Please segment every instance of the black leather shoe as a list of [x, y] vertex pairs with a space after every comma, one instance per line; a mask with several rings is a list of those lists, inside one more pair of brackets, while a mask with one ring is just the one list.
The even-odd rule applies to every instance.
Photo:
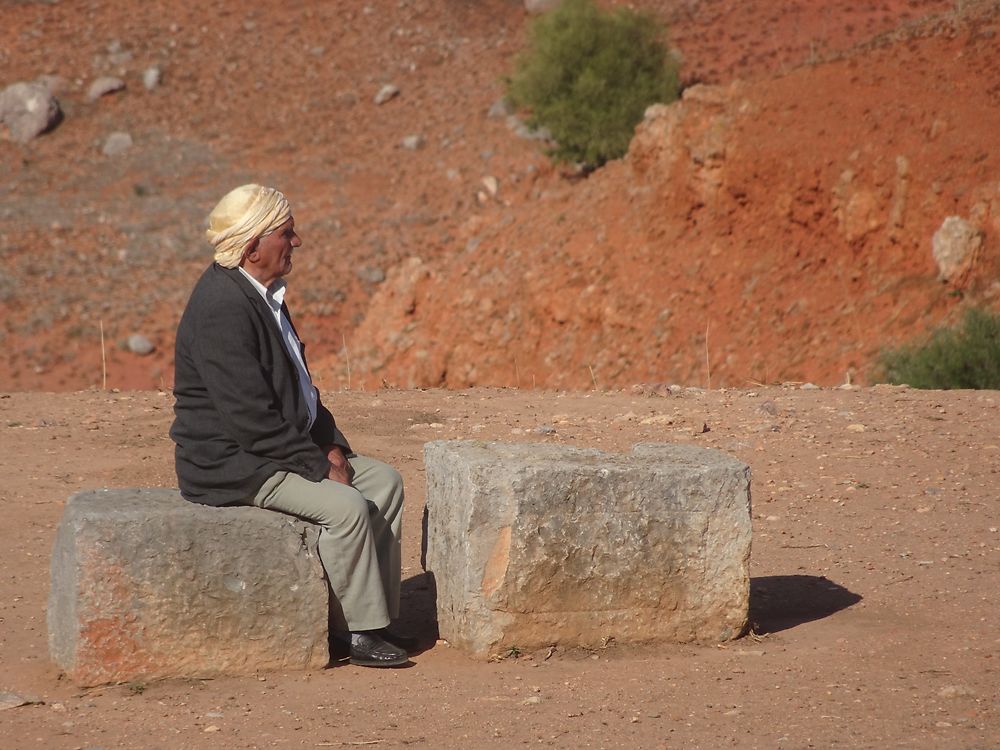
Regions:
[[403, 665], [409, 661], [407, 653], [399, 647], [387, 642], [374, 632], [364, 632], [352, 634], [349, 652], [349, 660], [353, 665], [372, 667], [391, 667]]
[[416, 637], [395, 632], [386, 627], [375, 631], [378, 636], [388, 643], [398, 647], [408, 652], [416, 651], [419, 647], [421, 641]]

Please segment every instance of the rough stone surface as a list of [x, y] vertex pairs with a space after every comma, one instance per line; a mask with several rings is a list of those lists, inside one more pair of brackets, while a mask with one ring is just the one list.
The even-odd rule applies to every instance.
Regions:
[[594, 647], [613, 637], [618, 643], [659, 641], [714, 642], [737, 638], [746, 628], [749, 601], [750, 473], [748, 466], [721, 452], [692, 446], [640, 445], [625, 455], [560, 446], [440, 441], [425, 445], [427, 487], [426, 568], [434, 574], [437, 590], [437, 615], [442, 639], [481, 657], [513, 648], [534, 648], [551, 645]]
[[970, 268], [982, 244], [982, 232], [969, 222], [959, 216], [948, 216], [932, 238], [932, 252], [939, 271], [939, 278], [944, 281], [950, 281]]
[[0, 121], [7, 126], [12, 140], [22, 143], [27, 142], [53, 127], [59, 120], [61, 113], [58, 102], [46, 86], [40, 83], [19, 82], [6, 87], [0, 94]]
[[172, 677], [208, 677], [226, 674], [250, 674], [265, 670], [321, 668], [328, 663], [328, 590], [315, 546], [316, 528], [280, 514], [249, 507], [216, 508], [188, 503], [173, 489], [121, 489], [80, 492], [70, 498], [59, 526], [52, 555], [48, 621], [49, 646], [52, 659], [76, 684], [89, 685]]

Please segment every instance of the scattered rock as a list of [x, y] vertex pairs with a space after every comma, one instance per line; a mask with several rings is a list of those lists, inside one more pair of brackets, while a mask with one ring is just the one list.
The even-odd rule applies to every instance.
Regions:
[[373, 100], [376, 105], [382, 105], [399, 95], [400, 91], [398, 87], [392, 84], [385, 84], [376, 95]]
[[820, 387], [810, 382], [806, 382], [799, 386], [800, 390], [818, 390]]
[[106, 95], [123, 90], [126, 86], [125, 82], [121, 78], [109, 76], [103, 76], [94, 80], [88, 89], [87, 99], [92, 102], [97, 100]]
[[133, 140], [128, 132], [117, 131], [110, 134], [103, 144], [102, 153], [106, 156], [117, 156], [129, 150], [133, 145]]
[[404, 137], [401, 141], [401, 146], [406, 149], [411, 150], [420, 150], [425, 144], [425, 139], [420, 135], [414, 134]]
[[524, 5], [525, 9], [529, 14], [536, 15], [546, 12], [556, 7], [562, 0], [524, 0]]
[[860, 433], [861, 432], [865, 432], [867, 429], [865, 425], [858, 423], [853, 424], [849, 424], [846, 429], [849, 431], [854, 432]]
[[949, 685], [940, 689], [938, 692], [939, 697], [948, 699], [960, 697], [970, 697], [975, 694], [971, 689], [963, 685]]
[[159, 66], [153, 65], [148, 68], [144, 71], [142, 76], [143, 84], [146, 89], [151, 91], [157, 88], [160, 84], [162, 80], [162, 72]]
[[36, 698], [24, 696], [12, 692], [4, 691], [0, 691], [0, 710], [10, 709], [26, 705], [38, 704], [43, 702]]
[[552, 141], [551, 131], [544, 127], [534, 128], [530, 127], [514, 114], [507, 117], [507, 126], [518, 137], [531, 140]]
[[490, 197], [496, 197], [499, 189], [499, 182], [496, 177], [490, 176], [485, 176], [481, 181]]
[[124, 49], [119, 40], [113, 40], [107, 45], [108, 61], [112, 66], [121, 66], [126, 64], [132, 60], [133, 56], [132, 52]]
[[0, 93], [0, 121], [6, 125], [13, 140], [21, 143], [25, 143], [55, 126], [61, 118], [61, 112], [58, 102], [47, 87], [40, 83], [17, 82], [7, 87]]
[[381, 284], [386, 278], [384, 270], [382, 268], [374, 266], [366, 266], [356, 270], [356, 275], [363, 281], [373, 284]]
[[488, 117], [496, 119], [505, 118], [514, 114], [514, 108], [506, 97], [501, 97], [492, 104], [488, 111]]
[[149, 355], [155, 350], [155, 346], [148, 338], [141, 334], [132, 334], [127, 338], [126, 346], [130, 352], [143, 356]]
[[968, 270], [974, 262], [982, 243], [982, 231], [959, 216], [948, 216], [932, 238], [932, 253], [939, 272], [939, 279], [946, 282], [958, 277]]
[[769, 415], [774, 416], [779, 412], [778, 408], [774, 402], [769, 400], [763, 402], [758, 406], [758, 410], [763, 412]]

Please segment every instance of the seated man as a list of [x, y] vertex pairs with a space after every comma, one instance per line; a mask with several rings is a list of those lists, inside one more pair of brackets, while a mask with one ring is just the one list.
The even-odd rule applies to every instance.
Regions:
[[246, 184], [228, 193], [209, 215], [208, 239], [215, 246], [215, 261], [197, 281], [177, 329], [175, 360], [175, 420], [170, 433], [175, 443], [176, 470], [182, 495], [188, 500], [211, 505], [246, 504], [295, 515], [322, 527], [317, 548], [331, 588], [331, 624], [348, 644], [351, 662], [366, 666], [395, 666], [407, 662], [407, 653], [394, 644], [385, 626], [398, 614], [403, 487], [400, 475], [387, 464], [354, 454], [312, 384], [301, 344], [283, 300], [294, 249], [301, 245], [287, 199], [278, 190]]

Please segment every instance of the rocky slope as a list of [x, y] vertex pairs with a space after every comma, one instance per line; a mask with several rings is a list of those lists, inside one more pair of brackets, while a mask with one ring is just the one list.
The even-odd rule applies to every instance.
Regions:
[[[676, 105], [651, 107], [626, 157], [579, 183], [545, 190], [533, 200], [466, 223], [463, 250], [436, 261], [408, 260], [395, 269], [373, 300], [368, 317], [355, 335], [354, 372], [405, 385], [543, 385], [573, 388], [650, 381], [727, 385], [804, 379], [826, 384], [868, 379], [877, 353], [951, 318], [962, 304], [996, 305], [1000, 295], [997, 275], [1000, 246], [1000, 68], [997, 55], [996, 6], [962, 17], [938, 17], [827, 61], [749, 83], [690, 87]], [[944, 284], [932, 253], [932, 237], [948, 216], [960, 216], [972, 226], [978, 250]]]
[[[290, 194], [303, 238], [289, 299], [311, 352], [336, 355], [315, 367], [324, 387], [366, 382], [602, 385], [642, 377], [715, 383], [795, 377], [840, 381], [849, 366], [861, 377], [876, 347], [938, 321], [955, 305], [954, 290], [927, 281], [929, 236], [950, 212], [980, 221], [986, 240], [979, 269], [986, 268], [996, 239], [985, 194], [995, 163], [995, 2], [967, 2], [956, 20], [951, 2], [916, 0], [842, 4], [750, 3], [733, 0], [648, 0], [669, 23], [687, 81], [709, 84], [645, 125], [632, 156], [581, 183], [567, 183], [534, 142], [517, 137], [504, 118], [488, 116], [523, 37], [527, 14], [515, 0], [407, 0], [387, 6], [361, 2], [189, 4], [152, 0], [142, 3], [19, 2], [5, 6], [0, 35], [1, 84], [47, 76], [66, 117], [53, 131], [28, 143], [0, 142], [0, 257], [0, 389], [170, 386], [173, 331], [188, 291], [210, 256], [200, 228], [215, 199], [235, 185], [251, 180], [273, 183]], [[806, 286], [814, 271], [791, 274], [789, 246], [843, 272]], [[906, 210], [901, 227], [885, 228], [899, 177], [898, 156], [907, 159]], [[87, 93], [96, 78], [119, 76], [126, 89], [91, 100]], [[700, 166], [682, 153], [706, 148], [697, 139], [715, 138], [726, 146]], [[115, 132], [127, 132], [134, 145], [120, 153], [104, 153]], [[139, 332], [156, 346], [148, 356], [130, 350], [127, 338]], [[976, 270], [964, 288], [981, 297], [984, 271]], [[677, 142], [657, 144], [657, 134], [675, 120]], [[148, 90], [142, 76], [153, 65], [162, 72], [160, 84]], [[401, 93], [379, 106], [374, 97], [388, 83]], [[862, 294], [868, 286], [882, 289], [877, 312]], [[884, 223], [852, 241], [859, 227], [869, 220]], [[754, 338], [732, 319], [758, 321]], [[834, 293], [855, 314], [835, 315]], [[778, 314], [789, 317], [778, 337], [771, 329]], [[815, 366], [801, 359], [806, 347], [819, 353]], [[897, 317], [887, 331], [868, 323]], [[884, 312], [894, 294], [903, 311]], [[760, 271], [777, 264], [786, 276]]]

